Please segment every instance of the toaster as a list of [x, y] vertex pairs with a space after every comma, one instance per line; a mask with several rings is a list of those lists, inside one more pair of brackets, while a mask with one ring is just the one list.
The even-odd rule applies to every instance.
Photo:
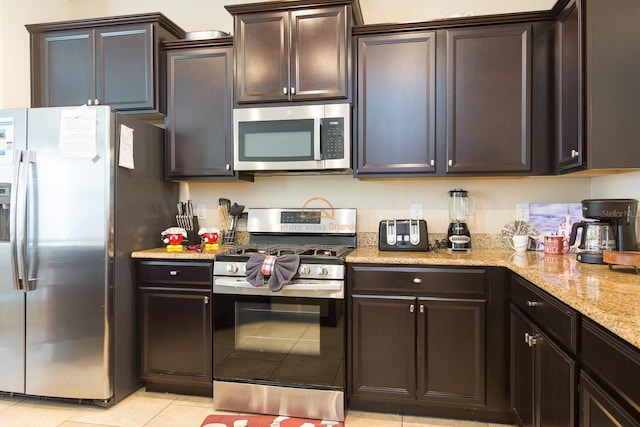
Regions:
[[410, 219], [394, 219], [392, 220], [381, 220], [379, 226], [379, 240], [378, 249], [381, 251], [429, 251], [428, 232], [426, 220]]

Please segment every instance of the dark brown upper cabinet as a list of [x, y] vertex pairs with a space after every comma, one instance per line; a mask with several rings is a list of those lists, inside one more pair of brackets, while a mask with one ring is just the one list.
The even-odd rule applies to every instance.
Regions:
[[405, 25], [360, 27], [355, 29], [357, 51], [356, 74], [357, 124], [355, 128], [354, 147], [356, 166], [354, 173], [355, 177], [478, 175], [531, 175], [550, 172], [553, 129], [553, 19], [546, 22], [496, 23], [492, 25], [450, 25], [446, 23], [431, 23], [409, 27]]
[[446, 165], [446, 174], [469, 173], [525, 173], [531, 171], [531, 56], [532, 30], [530, 24], [518, 24], [446, 30], [446, 37]]
[[640, 145], [637, 141], [640, 130], [640, 109], [636, 94], [640, 92], [640, 56], [636, 55], [640, 31], [637, 18], [640, 13], [640, 3], [633, 0], [621, 0], [616, 2], [614, 7], [606, 2], [591, 0], [563, 0], [558, 3], [556, 58], [557, 96], [556, 170], [561, 173], [582, 170], [616, 169], [629, 170], [640, 168]]
[[301, 101], [349, 98], [351, 45], [351, 2], [286, 2], [266, 2], [268, 9], [262, 4], [225, 6], [227, 10], [234, 15], [236, 57], [235, 100], [237, 104], [252, 103]]
[[163, 76], [158, 45], [162, 41], [184, 38], [184, 31], [160, 13], [27, 25], [26, 29], [30, 32], [31, 52], [31, 107], [43, 107], [81, 105], [109, 105], [119, 111], [133, 113], [164, 113], [164, 98], [161, 92]]
[[237, 179], [241, 175], [233, 169], [233, 133], [232, 129], [233, 89], [233, 37], [226, 37], [212, 40], [181, 40], [164, 43], [162, 48], [166, 51], [167, 87], [167, 111], [165, 121], [166, 132], [165, 157], [167, 178], [175, 180], [220, 179]]
[[434, 174], [436, 170], [436, 33], [432, 31], [404, 34], [382, 34], [357, 37], [357, 99], [356, 176], [395, 174]]

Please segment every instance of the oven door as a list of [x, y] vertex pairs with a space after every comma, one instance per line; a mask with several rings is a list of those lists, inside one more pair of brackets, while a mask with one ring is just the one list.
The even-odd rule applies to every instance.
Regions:
[[238, 382], [331, 390], [344, 390], [344, 350], [345, 334], [344, 299], [215, 294], [214, 299], [214, 380], [219, 381]]

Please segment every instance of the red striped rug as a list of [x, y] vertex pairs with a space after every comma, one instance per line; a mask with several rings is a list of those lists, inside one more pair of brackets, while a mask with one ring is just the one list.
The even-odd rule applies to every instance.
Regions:
[[269, 415], [220, 415], [214, 414], [206, 417], [201, 426], [202, 427], [345, 427], [342, 422], [322, 420]]

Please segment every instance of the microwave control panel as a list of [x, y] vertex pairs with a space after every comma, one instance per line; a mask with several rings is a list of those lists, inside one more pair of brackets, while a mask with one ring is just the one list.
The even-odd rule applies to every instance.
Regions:
[[344, 159], [344, 118], [323, 118], [321, 126], [321, 152], [324, 160], [339, 159]]

